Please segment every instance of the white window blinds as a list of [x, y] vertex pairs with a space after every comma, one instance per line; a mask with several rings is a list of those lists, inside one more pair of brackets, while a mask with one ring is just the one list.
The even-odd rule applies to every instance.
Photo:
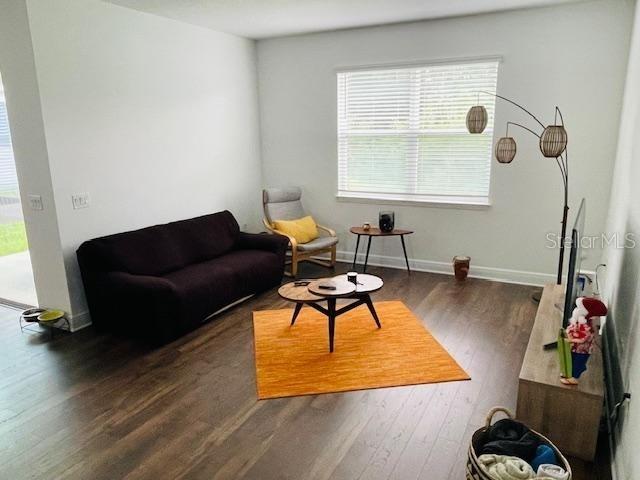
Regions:
[[478, 91], [496, 92], [498, 60], [480, 62], [430, 65], [405, 68], [348, 71], [338, 73], [338, 196], [425, 201], [459, 201], [463, 203], [487, 203], [489, 193], [494, 107], [494, 98], [480, 93], [480, 99], [487, 109], [489, 117], [488, 126], [482, 134], [468, 134], [465, 122], [469, 108], [478, 103]]
[[3, 88], [0, 82], [0, 193], [10, 191], [17, 190], [18, 185], [11, 143], [6, 105], [4, 95]]

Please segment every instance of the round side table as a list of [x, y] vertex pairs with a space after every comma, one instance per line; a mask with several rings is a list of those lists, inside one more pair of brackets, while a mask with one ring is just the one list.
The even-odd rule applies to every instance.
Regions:
[[352, 269], [355, 270], [359, 245], [361, 236], [368, 236], [368, 241], [364, 265], [363, 273], [366, 273], [371, 242], [373, 237], [380, 237], [399, 236], [401, 240], [405, 261], [408, 273], [410, 274], [410, 268], [408, 260], [404, 238], [405, 235], [409, 235], [415, 232], [409, 230], [395, 229], [389, 232], [384, 232], [379, 229], [380, 228], [372, 227], [366, 230], [362, 227], [351, 227], [350, 232], [353, 234], [357, 235], [357, 240]]

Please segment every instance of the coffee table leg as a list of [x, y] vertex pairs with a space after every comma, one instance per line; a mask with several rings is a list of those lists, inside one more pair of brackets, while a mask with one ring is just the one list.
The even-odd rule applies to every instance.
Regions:
[[300, 312], [303, 306], [303, 303], [296, 303], [293, 315], [291, 322], [291, 326], [293, 326], [296, 320], [296, 319]]
[[404, 237], [404, 235], [400, 235], [401, 241], [405, 259], [407, 270], [409, 274], [411, 273], [408, 260], [405, 244]]
[[360, 235], [358, 233], [357, 237], [357, 241], [355, 250], [353, 263], [352, 266], [352, 270], [354, 270], [355, 271], [357, 259], [358, 250], [359, 246], [360, 239]]
[[373, 317], [376, 323], [378, 328], [381, 328], [381, 324], [378, 317], [376, 312], [372, 301], [370, 296], [366, 295], [364, 298], [365, 302], [369, 309], [371, 314]]
[[328, 298], [328, 315], [329, 337], [329, 342], [330, 352], [334, 352], [334, 336], [335, 330], [336, 308], [336, 298]]
[[372, 238], [372, 236], [369, 236], [368, 239], [367, 249], [366, 254], [364, 266], [363, 271], [363, 273], [366, 273], [367, 266], [368, 262], [368, 258], [371, 244]]

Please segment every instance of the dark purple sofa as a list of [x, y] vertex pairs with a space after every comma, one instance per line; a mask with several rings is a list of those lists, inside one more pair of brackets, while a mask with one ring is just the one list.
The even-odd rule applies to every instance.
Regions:
[[288, 242], [285, 237], [265, 234], [249, 234], [240, 231], [237, 221], [228, 211], [117, 234], [86, 241], [76, 250], [92, 321], [97, 328], [147, 339], [156, 344], [164, 343], [199, 325], [213, 313], [244, 297], [272, 288], [280, 283], [284, 272], [285, 254]]

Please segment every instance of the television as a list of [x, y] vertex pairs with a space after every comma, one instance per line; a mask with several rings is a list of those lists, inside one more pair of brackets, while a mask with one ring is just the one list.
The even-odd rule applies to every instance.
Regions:
[[581, 289], [579, 279], [582, 254], [581, 249], [581, 239], [584, 231], [586, 203], [584, 197], [581, 201], [574, 223], [570, 233], [570, 251], [567, 275], [565, 296], [563, 318], [563, 328], [567, 327], [573, 311], [575, 307], [575, 302]]

